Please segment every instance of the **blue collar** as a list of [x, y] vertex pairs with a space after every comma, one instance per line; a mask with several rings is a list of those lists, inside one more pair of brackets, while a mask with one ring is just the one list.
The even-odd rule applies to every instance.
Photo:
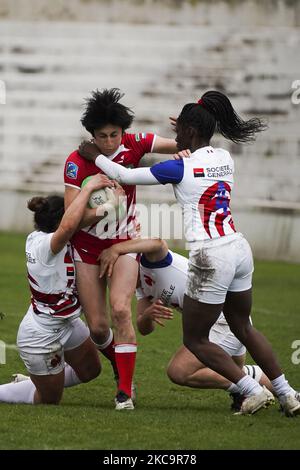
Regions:
[[167, 267], [171, 265], [173, 260], [172, 254], [169, 251], [165, 258], [164, 259], [154, 262], [149, 261], [144, 254], [142, 256], [140, 262], [143, 267], [151, 269], [154, 269]]

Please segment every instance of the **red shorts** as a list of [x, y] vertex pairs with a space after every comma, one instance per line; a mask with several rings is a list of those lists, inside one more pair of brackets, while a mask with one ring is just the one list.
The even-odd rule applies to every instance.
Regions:
[[83, 262], [88, 264], [97, 265], [100, 263], [96, 260], [103, 250], [108, 248], [115, 244], [123, 242], [130, 239], [130, 237], [126, 238], [118, 239], [99, 239], [93, 236], [88, 233], [81, 230], [74, 235], [71, 240], [72, 246], [74, 250], [74, 260]]

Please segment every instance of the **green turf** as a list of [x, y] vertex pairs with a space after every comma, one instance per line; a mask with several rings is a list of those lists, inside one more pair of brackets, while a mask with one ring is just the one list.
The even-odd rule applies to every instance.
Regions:
[[[169, 382], [165, 373], [167, 363], [181, 341], [180, 318], [177, 314], [175, 320], [148, 337], [138, 337], [139, 349], [135, 380], [138, 386], [138, 404], [134, 412], [117, 413], [113, 408], [114, 385], [110, 368], [104, 359], [102, 375], [89, 384], [81, 385], [65, 391], [61, 407], [0, 404], [0, 449], [243, 449], [300, 449], [299, 420], [282, 417], [277, 406], [264, 410], [252, 417], [233, 416], [229, 411], [229, 400], [227, 394], [221, 391], [200, 391], [182, 388]], [[291, 382], [295, 387], [300, 388], [300, 366], [291, 363], [292, 342], [300, 337], [300, 292], [299, 288], [300, 266], [282, 263], [256, 262], [253, 319], [256, 325], [267, 334], [274, 346]], [[6, 314], [0, 322], [0, 339], [11, 345], [15, 343], [18, 323], [28, 307], [29, 297], [26, 282], [24, 260], [24, 235], [0, 234], [1, 263], [0, 268], [0, 312]], [[0, 366], [0, 382], [5, 383], [15, 371], [26, 372], [24, 367], [13, 347], [7, 350], [7, 363]]]

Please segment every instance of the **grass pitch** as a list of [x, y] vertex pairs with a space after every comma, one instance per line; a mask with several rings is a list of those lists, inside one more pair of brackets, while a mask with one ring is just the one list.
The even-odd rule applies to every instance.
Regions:
[[[229, 410], [230, 401], [226, 393], [212, 390], [208, 391], [183, 388], [170, 383], [165, 373], [167, 363], [181, 343], [181, 320], [178, 314], [174, 320], [147, 337], [138, 336], [138, 356], [135, 378], [138, 388], [138, 405], [133, 412], [115, 412], [113, 401], [115, 390], [111, 369], [106, 360], [102, 359], [103, 373], [93, 382], [65, 390], [61, 406], [40, 406], [0, 404], [0, 449], [187, 449], [300, 449], [299, 418], [289, 419], [281, 416], [276, 405], [253, 416], [233, 416]], [[295, 388], [300, 389], [300, 365], [292, 363], [291, 356], [294, 351], [291, 346], [295, 340], [300, 340], [300, 265], [275, 262], [256, 262], [254, 282], [254, 297], [253, 320], [256, 326], [266, 334], [276, 350], [288, 378]], [[24, 241], [26, 236], [11, 234], [0, 234], [0, 249], [1, 253], [0, 278], [0, 339], [9, 345], [6, 351], [6, 364], [0, 365], [0, 383], [8, 382], [13, 372], [27, 373], [14, 347], [18, 325], [29, 304], [29, 294], [25, 273]]]

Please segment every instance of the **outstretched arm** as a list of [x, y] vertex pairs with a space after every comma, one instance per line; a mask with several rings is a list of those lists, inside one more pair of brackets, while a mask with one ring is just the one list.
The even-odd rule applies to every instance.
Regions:
[[156, 185], [160, 184], [160, 183], [151, 172], [149, 167], [138, 168], [134, 169], [130, 169], [123, 167], [123, 166], [111, 161], [103, 155], [98, 155], [95, 161], [96, 166], [102, 170], [106, 175], [122, 184], [133, 185], [139, 184], [142, 185]]
[[163, 259], [167, 256], [168, 252], [168, 247], [167, 243], [163, 240], [159, 239], [147, 239], [138, 238], [126, 241], [113, 245], [109, 248], [102, 251], [98, 259], [100, 262], [100, 277], [103, 277], [107, 271], [108, 278], [112, 275], [113, 267], [119, 256], [129, 253], [144, 253], [149, 261], [155, 262]]
[[99, 155], [99, 150], [93, 142], [83, 142], [80, 146], [78, 151], [82, 157], [90, 161], [94, 161], [97, 167], [101, 169], [106, 175], [120, 183], [131, 185], [141, 184], [142, 185], [148, 185], [167, 184], [167, 183], [176, 184], [182, 180], [184, 170], [183, 160], [168, 160], [152, 166], [151, 168], [143, 168], [129, 169], [109, 160], [105, 155]]

